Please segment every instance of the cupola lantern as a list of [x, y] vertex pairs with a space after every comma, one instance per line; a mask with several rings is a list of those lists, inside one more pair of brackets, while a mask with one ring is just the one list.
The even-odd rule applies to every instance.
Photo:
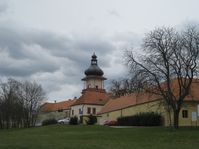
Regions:
[[82, 79], [84, 82], [85, 80], [84, 89], [91, 88], [100, 89], [104, 89], [104, 80], [106, 80], [105, 76], [104, 78], [103, 75], [104, 73], [100, 67], [98, 66], [97, 61], [97, 56], [94, 54], [96, 53], [94, 53], [91, 58], [91, 63], [89, 68], [85, 70], [85, 75], [87, 76]]

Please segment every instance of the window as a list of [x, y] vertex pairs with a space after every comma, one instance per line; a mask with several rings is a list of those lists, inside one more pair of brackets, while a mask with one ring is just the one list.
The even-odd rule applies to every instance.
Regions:
[[72, 110], [72, 115], [74, 115], [74, 110]]
[[91, 114], [91, 108], [89, 106], [87, 109], [87, 114]]
[[96, 114], [96, 108], [93, 108], [92, 111], [93, 114]]
[[58, 109], [58, 112], [63, 112], [63, 109]]
[[182, 117], [184, 118], [188, 118], [188, 110], [182, 110]]
[[98, 86], [96, 84], [96, 89], [98, 89]]
[[79, 114], [81, 114], [81, 109], [79, 109]]

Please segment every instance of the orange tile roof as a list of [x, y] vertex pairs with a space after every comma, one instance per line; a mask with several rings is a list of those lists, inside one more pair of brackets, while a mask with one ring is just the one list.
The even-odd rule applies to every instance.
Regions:
[[101, 114], [117, 110], [129, 107], [135, 105], [143, 103], [148, 102], [154, 101], [159, 99], [158, 96], [152, 95], [148, 93], [149, 94], [145, 93], [132, 93], [132, 94], [125, 96], [119, 97], [121, 98], [111, 99], [109, 100], [98, 114]]
[[[195, 78], [193, 78], [192, 83], [190, 87], [190, 92], [188, 96], [186, 96], [185, 100], [192, 100], [194, 98], [199, 99], [199, 79]], [[171, 82], [171, 84], [172, 92], [173, 92], [175, 97], [179, 97], [179, 93], [180, 93], [178, 81], [177, 79], [173, 79]], [[164, 88], [165, 87], [166, 89], [166, 83], [162, 83], [162, 87]]]
[[70, 106], [77, 100], [73, 99], [75, 100], [68, 100], [60, 102], [54, 103], [48, 103], [48, 102], [43, 104], [41, 107], [41, 111], [44, 112], [50, 112], [59, 110], [64, 109], [62, 110], [70, 109]]
[[[150, 102], [163, 99], [159, 96], [154, 94], [147, 93], [143, 93], [143, 92], [141, 93], [133, 93], [129, 95], [120, 97], [120, 98], [113, 99], [109, 100], [98, 114], [101, 114], [109, 112], [118, 110], [129, 107], [135, 105]], [[190, 95], [186, 96], [185, 101], [199, 101], [199, 79], [194, 79], [191, 85], [191, 90]]]
[[103, 89], [96, 89], [88, 88], [90, 89], [86, 89], [82, 91], [82, 96], [80, 96], [80, 98], [76, 100], [76, 101], [73, 105], [87, 104], [100, 105], [105, 105], [105, 103], [107, 103], [110, 94], [106, 93], [107, 92]]
[[190, 91], [190, 96], [189, 94], [186, 98], [186, 100], [197, 100], [198, 102], [199, 98], [199, 79], [193, 79], [193, 83], [192, 83]]

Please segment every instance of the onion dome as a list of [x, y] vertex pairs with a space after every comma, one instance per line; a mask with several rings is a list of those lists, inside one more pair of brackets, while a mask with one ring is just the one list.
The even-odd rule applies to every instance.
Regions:
[[91, 63], [90, 67], [86, 70], [85, 71], [85, 75], [87, 76], [94, 75], [99, 76], [103, 76], [104, 73], [103, 72], [98, 66], [97, 63], [97, 55], [96, 57], [95, 52], [92, 56]]

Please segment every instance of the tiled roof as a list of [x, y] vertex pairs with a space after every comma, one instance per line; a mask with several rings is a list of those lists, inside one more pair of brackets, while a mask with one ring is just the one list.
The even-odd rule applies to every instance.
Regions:
[[82, 91], [82, 94], [79, 99], [77, 99], [75, 103], [73, 105], [87, 104], [100, 105], [105, 105], [105, 102], [106, 104], [109, 98], [109, 94], [107, 93], [106, 92], [104, 89], [96, 89], [88, 88], [90, 89], [86, 89]]
[[[153, 95], [149, 93], [132, 93], [132, 94], [125, 96], [123, 96], [119, 98], [109, 100], [98, 114], [101, 114], [109, 112], [114, 111], [125, 108], [135, 105], [145, 103], [154, 101], [159, 100], [161, 100], [160, 96], [153, 94]], [[191, 85], [191, 90], [190, 95], [186, 96], [185, 101], [199, 101], [199, 79], [194, 79]]]
[[98, 114], [102, 114], [104, 113], [113, 111], [129, 107], [135, 105], [143, 103], [148, 102], [154, 101], [159, 99], [158, 96], [153, 95], [144, 93], [132, 93], [132, 94], [125, 96], [119, 97], [121, 98], [111, 99], [109, 100]]
[[186, 98], [186, 100], [194, 100], [199, 101], [199, 79], [194, 79], [192, 84], [191, 87], [190, 92], [190, 96], [189, 94]]
[[44, 112], [50, 112], [59, 110], [64, 109], [62, 110], [70, 109], [70, 106], [77, 100], [73, 99], [75, 100], [68, 100], [60, 102], [54, 103], [48, 103], [48, 102], [43, 104], [41, 107], [41, 111]]

